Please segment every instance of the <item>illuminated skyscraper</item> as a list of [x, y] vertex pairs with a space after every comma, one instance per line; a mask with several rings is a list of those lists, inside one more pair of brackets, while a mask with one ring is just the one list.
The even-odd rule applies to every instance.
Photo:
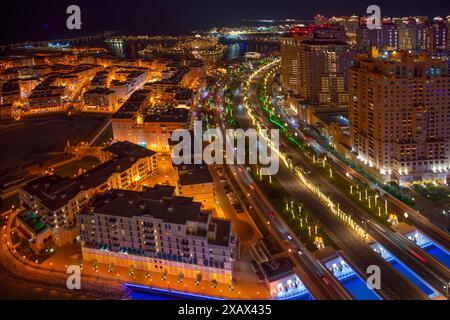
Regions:
[[316, 28], [299, 30], [289, 36], [282, 38], [281, 43], [281, 52], [282, 66], [281, 75], [283, 88], [299, 95], [310, 104], [337, 105], [346, 104], [348, 99], [347, 88], [347, 70], [351, 63], [351, 57], [350, 46], [344, 41], [345, 37], [345, 29], [341, 26], [323, 26]]
[[443, 60], [405, 52], [385, 52], [380, 55], [375, 51], [371, 56], [364, 54], [356, 57], [349, 73], [349, 114], [352, 148], [362, 162], [378, 171], [385, 180], [393, 179], [403, 183], [432, 179], [447, 180], [450, 163], [449, 159], [450, 127], [450, 78], [447, 63]]

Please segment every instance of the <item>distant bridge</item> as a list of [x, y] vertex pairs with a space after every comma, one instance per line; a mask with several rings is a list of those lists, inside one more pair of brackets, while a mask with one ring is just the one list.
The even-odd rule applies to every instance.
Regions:
[[70, 43], [70, 44], [89, 41], [95, 40], [99, 40], [110, 36], [114, 34], [114, 32], [106, 32], [102, 33], [93, 35], [62, 39], [43, 41], [28, 42], [9, 44], [0, 46], [0, 51], [4, 52], [8, 50], [31, 47], [29, 48], [38, 47], [43, 47], [48, 46], [49, 43]]

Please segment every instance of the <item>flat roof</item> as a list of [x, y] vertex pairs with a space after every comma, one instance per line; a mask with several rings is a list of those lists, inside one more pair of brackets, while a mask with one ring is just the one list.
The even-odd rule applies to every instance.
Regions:
[[104, 149], [115, 155], [114, 158], [75, 178], [62, 177], [57, 175], [45, 176], [35, 179], [20, 188], [41, 200], [44, 205], [51, 210], [55, 210], [60, 208], [80, 193], [104, 183], [114, 174], [123, 172], [127, 170], [141, 158], [150, 157], [157, 153], [127, 141], [123, 142], [118, 142]]
[[29, 228], [36, 235], [40, 234], [41, 233], [47, 229], [46, 225], [37, 214], [29, 211], [22, 211], [18, 213], [17, 218]]
[[292, 275], [294, 272], [294, 265], [291, 259], [287, 257], [284, 257], [276, 259], [267, 262], [261, 263], [261, 269], [268, 281], [273, 282], [271, 281], [276, 281], [285, 277]]
[[187, 165], [183, 164], [177, 166], [179, 177], [179, 181], [182, 186], [187, 185], [199, 184], [212, 183], [213, 179], [208, 167], [206, 164], [199, 165], [193, 164]]

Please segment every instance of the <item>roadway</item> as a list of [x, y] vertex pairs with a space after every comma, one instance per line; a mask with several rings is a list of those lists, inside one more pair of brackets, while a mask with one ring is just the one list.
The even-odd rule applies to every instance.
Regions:
[[[450, 235], [437, 227], [417, 211], [412, 208], [387, 192], [377, 183], [363, 175], [346, 164], [338, 157], [336, 157], [331, 149], [324, 140], [320, 138], [314, 130], [312, 126], [307, 125], [307, 131], [301, 131], [298, 127], [294, 129], [299, 135], [306, 138], [307, 140], [314, 141], [316, 146], [330, 158], [333, 160], [334, 170], [344, 177], [347, 172], [352, 176], [358, 179], [369, 186], [372, 190], [378, 190], [381, 195], [385, 196], [388, 200], [388, 206], [390, 210], [396, 213], [400, 221], [404, 221], [411, 224], [432, 240], [436, 242], [448, 251], [450, 251]], [[290, 120], [288, 115], [279, 107], [279, 112], [286, 120]], [[405, 217], [405, 213], [407, 213], [407, 218]]]
[[[379, 243], [405, 264], [437, 291], [447, 297], [447, 292], [445, 287], [450, 281], [450, 271], [435, 259], [429, 255], [415, 244], [407, 239], [402, 235], [382, 225], [372, 216], [358, 206], [341, 190], [330, 184], [320, 171], [290, 146], [286, 145], [284, 147], [287, 153], [301, 165], [301, 167], [312, 172], [308, 176], [308, 180], [312, 182], [316, 185], [320, 185], [323, 191], [332, 195], [335, 202], [340, 203], [342, 210], [353, 214], [355, 221], [360, 221], [364, 225], [367, 232], [373, 239]], [[258, 101], [254, 98], [253, 103], [257, 110], [261, 110], [258, 105]], [[337, 173], [345, 176], [344, 172], [337, 170]]]
[[[352, 176], [367, 184], [372, 190], [378, 190], [381, 195], [387, 197], [388, 201], [388, 207], [397, 214], [400, 220], [411, 224], [414, 226], [428, 237], [439, 244], [448, 251], [450, 251], [450, 236], [441, 229], [437, 227], [426, 218], [418, 212], [387, 192], [374, 182], [347, 165], [340, 159], [331, 153], [329, 148], [323, 140], [318, 137], [316, 132], [310, 127], [308, 127], [308, 138], [314, 140], [321, 150], [323, 152], [327, 153], [328, 157], [333, 161], [335, 171], [344, 176], [347, 172]], [[303, 135], [303, 133], [297, 128], [297, 132]], [[405, 218], [404, 213], [408, 213], [408, 218]]]
[[[295, 235], [278, 215], [271, 204], [253, 182], [245, 168], [241, 165], [229, 165], [230, 170], [242, 190], [247, 196], [250, 203], [263, 221], [267, 221], [270, 231], [279, 242], [283, 244], [285, 248], [290, 248], [290, 253], [293, 260], [297, 267], [297, 272], [300, 279], [310, 293], [315, 299], [328, 300], [351, 300], [352, 298], [330, 272], [330, 271], [318, 262], [308, 251], [299, 240], [295, 237], [288, 239], [287, 235]], [[219, 101], [216, 107], [216, 112], [215, 116], [221, 130], [225, 133], [225, 128], [221, 112], [221, 105]]]
[[[320, 219], [331, 235], [337, 241], [350, 259], [361, 267], [364, 272], [368, 266], [377, 265], [382, 269], [382, 289], [379, 294], [386, 299], [426, 299], [427, 297], [410, 282], [401, 276], [398, 272], [379, 256], [367, 245], [360, 240], [346, 227], [335, 217], [331, 216], [328, 208], [321, 203], [309, 193], [305, 189], [295, 175], [285, 168], [281, 168], [276, 178], [280, 183], [294, 198], [303, 202]], [[342, 205], [341, 209], [346, 212], [356, 212], [360, 214], [362, 210], [352, 202], [348, 198], [344, 193], [331, 185], [320, 173], [303, 158], [299, 156], [298, 151], [287, 145], [283, 144], [279, 149], [285, 151], [304, 168], [312, 172], [308, 176], [308, 180], [315, 185], [319, 185], [323, 192], [333, 194], [337, 203], [338, 202]], [[261, 76], [258, 76], [253, 79], [251, 92], [254, 92], [250, 99], [253, 108], [259, 112], [260, 119], [264, 119], [258, 100], [254, 93]]]

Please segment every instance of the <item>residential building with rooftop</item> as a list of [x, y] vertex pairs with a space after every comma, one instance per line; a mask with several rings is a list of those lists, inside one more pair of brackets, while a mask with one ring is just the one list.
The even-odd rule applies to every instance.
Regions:
[[17, 214], [15, 221], [15, 228], [18, 232], [21, 237], [28, 241], [31, 249], [37, 254], [38, 254], [46, 247], [50, 246], [53, 238], [51, 230], [40, 217], [37, 213], [31, 212], [27, 210], [23, 210]]
[[214, 181], [207, 165], [202, 163], [201, 165], [193, 164], [187, 165], [185, 164], [174, 166], [177, 174], [177, 194], [181, 196], [192, 197], [197, 202], [201, 203], [202, 209], [211, 210], [215, 208], [215, 194]]
[[170, 105], [156, 105], [145, 107], [142, 105], [133, 105], [127, 102], [119, 110], [112, 118], [113, 137], [117, 141], [129, 141], [141, 145], [158, 152], [167, 152], [170, 150], [169, 141], [173, 131], [180, 129], [191, 129], [193, 121], [193, 115], [191, 110], [187, 108], [177, 108]]
[[214, 218], [210, 212], [201, 209], [201, 204], [188, 197], [174, 196], [175, 187], [158, 185], [152, 188], [145, 188], [140, 192], [135, 191], [111, 190], [104, 194], [98, 195], [77, 217], [80, 229], [83, 257], [85, 261], [96, 261], [103, 264], [113, 264], [117, 266], [142, 270], [152, 273], [164, 273], [177, 276], [181, 271], [187, 278], [196, 278], [199, 273], [205, 281], [215, 280], [221, 283], [229, 283], [233, 276], [233, 269], [235, 257], [236, 239], [232, 232], [231, 221]]
[[137, 188], [139, 181], [148, 177], [157, 171], [157, 161], [155, 152], [133, 144], [129, 142], [118, 142], [102, 150], [108, 160], [95, 168], [75, 178], [63, 177], [57, 175], [43, 176], [28, 183], [19, 189], [19, 195], [21, 203], [27, 210], [37, 213], [52, 230], [55, 243], [61, 246], [73, 240], [79, 234], [76, 225], [76, 216], [97, 193], [104, 193], [111, 189], [130, 189]]
[[349, 91], [350, 97], [349, 110], [350, 132], [352, 150], [359, 160], [378, 174], [383, 181], [394, 180], [402, 184], [438, 180], [446, 183], [450, 170], [450, 126], [450, 77], [448, 63], [443, 59], [406, 52], [387, 51], [380, 53], [374, 49], [372, 54], [357, 55], [349, 72]]

